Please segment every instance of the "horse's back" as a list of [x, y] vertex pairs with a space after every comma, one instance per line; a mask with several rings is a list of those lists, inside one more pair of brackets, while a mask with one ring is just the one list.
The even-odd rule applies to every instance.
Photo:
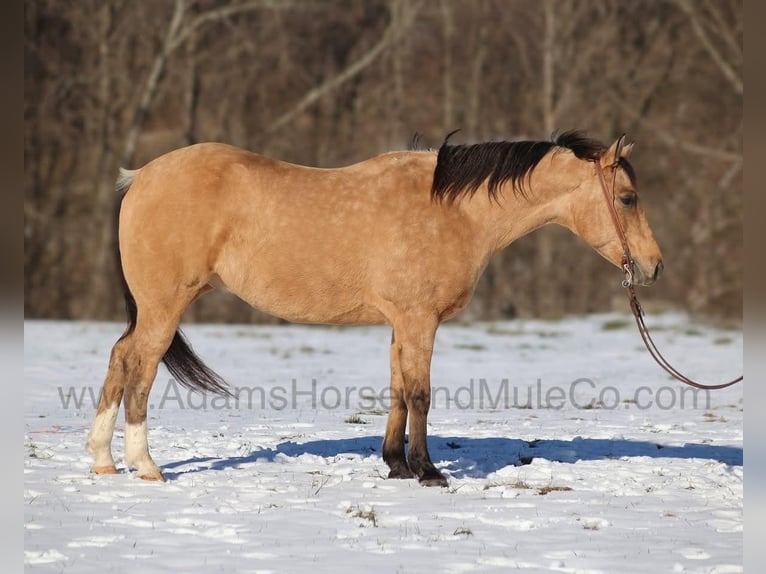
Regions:
[[422, 152], [388, 152], [345, 166], [333, 168], [319, 168], [282, 161], [224, 143], [206, 142], [188, 146], [171, 151], [154, 159], [139, 170], [134, 184], [158, 194], [172, 193], [174, 189], [185, 194], [248, 192], [254, 194], [264, 192], [273, 193], [297, 191], [301, 193], [296, 199], [307, 200], [314, 195], [338, 195], [352, 190], [369, 196], [372, 191], [386, 191], [392, 182], [387, 180], [418, 177], [419, 188], [429, 187], [436, 155]]

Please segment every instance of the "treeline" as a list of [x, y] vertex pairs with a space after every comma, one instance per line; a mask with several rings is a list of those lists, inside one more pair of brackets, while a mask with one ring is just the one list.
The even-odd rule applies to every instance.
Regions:
[[[146, 2], [123, 0], [25, 1], [25, 311], [27, 317], [117, 319], [123, 316], [113, 251], [114, 184], [119, 166], [136, 167], [171, 149], [199, 141], [220, 140], [289, 161], [325, 167], [351, 163], [388, 150], [406, 148], [417, 131], [426, 146], [438, 146], [447, 132], [461, 128], [455, 142], [548, 137], [554, 130], [579, 129], [608, 143], [625, 131], [637, 144], [632, 156], [649, 219], [664, 253], [667, 271], [660, 282], [642, 295], [656, 304], [734, 320], [741, 318], [742, 258], [743, 2], [728, 0], [587, 1], [579, 0], [365, 0], [171, 0]], [[618, 272], [564, 229], [544, 228], [517, 242], [491, 262], [463, 318], [551, 317], [611, 309], [620, 293]], [[272, 320], [227, 294], [210, 294], [191, 307], [186, 320], [239, 321]]]

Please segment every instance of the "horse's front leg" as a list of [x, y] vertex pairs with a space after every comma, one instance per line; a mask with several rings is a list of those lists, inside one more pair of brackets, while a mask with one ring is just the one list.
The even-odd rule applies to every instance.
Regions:
[[405, 454], [405, 433], [407, 418], [407, 405], [405, 399], [404, 382], [400, 362], [400, 350], [396, 340], [396, 335], [394, 331], [392, 338], [390, 352], [391, 374], [390, 390], [391, 396], [391, 402], [385, 436], [382, 449], [384, 460], [390, 469], [388, 478], [408, 479], [416, 477], [408, 466]]
[[395, 327], [397, 336], [395, 343], [404, 386], [404, 395], [409, 417], [409, 447], [407, 455], [408, 468], [418, 477], [420, 483], [427, 486], [447, 486], [447, 480], [436, 468], [432, 462], [427, 448], [427, 418], [431, 403], [430, 368], [434, 338], [438, 322], [434, 316], [409, 316]]

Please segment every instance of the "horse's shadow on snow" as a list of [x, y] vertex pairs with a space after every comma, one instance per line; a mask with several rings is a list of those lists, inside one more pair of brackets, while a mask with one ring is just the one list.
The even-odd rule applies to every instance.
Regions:
[[[648, 457], [658, 459], [703, 459], [722, 462], [734, 466], [743, 466], [743, 448], [694, 443], [687, 443], [681, 446], [668, 446], [653, 442], [621, 439], [598, 439], [577, 437], [571, 440], [546, 440], [528, 441], [506, 438], [435, 437], [429, 438], [429, 450], [435, 463], [455, 478], [485, 478], [492, 473], [508, 466], [520, 466], [531, 463], [535, 458], [564, 463], [630, 457]], [[173, 480], [184, 474], [239, 468], [263, 462], [278, 462], [305, 455], [312, 455], [328, 458], [346, 455], [359, 456], [380, 456], [381, 436], [371, 436], [345, 439], [319, 440], [302, 443], [287, 441], [274, 447], [255, 450], [248, 455], [223, 458], [205, 457], [194, 457], [164, 465], [162, 470], [167, 480]]]

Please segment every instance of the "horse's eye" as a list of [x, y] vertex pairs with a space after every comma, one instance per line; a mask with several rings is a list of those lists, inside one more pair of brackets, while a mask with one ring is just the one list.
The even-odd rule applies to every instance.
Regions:
[[637, 197], [634, 193], [629, 195], [624, 195], [619, 197], [620, 201], [624, 206], [631, 207], [636, 205], [637, 201]]

